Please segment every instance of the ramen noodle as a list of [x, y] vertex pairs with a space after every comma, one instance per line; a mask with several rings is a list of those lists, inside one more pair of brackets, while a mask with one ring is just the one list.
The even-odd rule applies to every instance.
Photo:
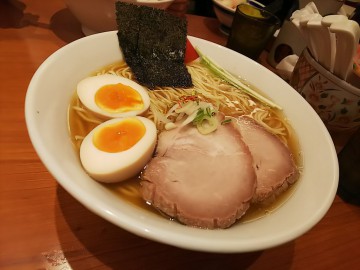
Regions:
[[[173, 88], [169, 87], [161, 88], [156, 88], [148, 91], [151, 101], [149, 110], [144, 116], [154, 121], [159, 133], [163, 130], [167, 121], [166, 115], [169, 109], [184, 96], [192, 95], [196, 94], [200, 99], [213, 105], [216, 109], [227, 117], [233, 117], [235, 120], [237, 116], [246, 115], [252, 118], [283, 141], [289, 148], [292, 153], [298, 168], [301, 167], [300, 153], [295, 135], [291, 127], [282, 111], [268, 106], [261, 103], [240, 90], [230, 85], [212, 73], [204, 66], [199, 62], [191, 62], [187, 67], [192, 77], [193, 87], [189, 88]], [[85, 108], [75, 94], [69, 108], [69, 125], [71, 137], [77, 151], [79, 151], [82, 139], [94, 128], [106, 120], [101, 118]], [[142, 199], [138, 189], [139, 185], [138, 176], [132, 180], [109, 186], [117, 192], [122, 197], [128, 198], [130, 201], [147, 209], [150, 209]], [[113, 74], [134, 80], [134, 76], [129, 67], [125, 62], [118, 62], [107, 66], [97, 71], [91, 75]], [[245, 216], [254, 216], [254, 207], [252, 207]], [[274, 208], [274, 205], [269, 208], [261, 209], [262, 213], [267, 212]], [[285, 194], [291, 194], [293, 191], [288, 191], [281, 197], [286, 198]], [[241, 79], [243, 83], [252, 88], [245, 80]], [[285, 200], [283, 199], [278, 199], [277, 202]]]

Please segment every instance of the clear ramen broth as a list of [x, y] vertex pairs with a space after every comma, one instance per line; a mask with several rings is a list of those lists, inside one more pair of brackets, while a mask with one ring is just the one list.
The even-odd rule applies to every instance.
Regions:
[[[164, 124], [161, 120], [167, 112], [181, 97], [195, 93], [202, 99], [213, 104], [221, 112], [228, 116], [236, 117], [242, 115], [247, 115], [251, 117], [281, 139], [289, 148], [300, 171], [302, 165], [300, 151], [295, 133], [288, 122], [286, 118], [280, 110], [270, 108], [258, 102], [239, 90], [229, 85], [211, 73], [199, 63], [193, 63], [187, 66], [192, 77], [194, 86], [188, 89], [162, 88], [157, 88], [153, 90], [148, 90], [151, 101], [150, 108], [145, 116], [154, 121], [160, 133], [164, 128]], [[69, 130], [72, 141], [78, 153], [79, 152], [82, 139], [95, 127], [106, 120], [101, 118], [85, 108], [78, 99], [76, 91], [69, 106], [68, 117]], [[103, 184], [118, 196], [138, 207], [154, 212], [158, 213], [156, 209], [146, 203], [142, 198], [139, 190], [140, 186], [140, 174], [132, 179], [115, 184]], [[253, 204], [242, 218], [237, 222], [246, 222], [260, 218], [273, 211], [284, 203], [296, 189], [297, 182], [290, 186], [286, 191], [282, 193], [272, 203], [259, 205]], [[97, 75], [109, 73], [133, 79], [133, 75], [125, 62], [119, 62], [102, 68], [90, 75]], [[243, 80], [243, 82], [253, 88], [253, 87]]]

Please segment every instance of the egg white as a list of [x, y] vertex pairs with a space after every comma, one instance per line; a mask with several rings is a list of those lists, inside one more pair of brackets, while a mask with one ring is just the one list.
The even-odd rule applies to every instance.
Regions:
[[[132, 80], [119, 76], [111, 74], [103, 74], [95, 76], [88, 77], [80, 81], [77, 86], [77, 94], [80, 100], [85, 107], [100, 116], [107, 118], [129, 117], [130, 116], [141, 115], [147, 111], [150, 105], [150, 99], [146, 89]], [[95, 101], [95, 96], [97, 91], [102, 87], [106, 85], [112, 84], [116, 84], [120, 83], [130, 86], [140, 94], [142, 98], [144, 106], [141, 110], [133, 110], [125, 112], [117, 113], [109, 112], [104, 110], [97, 105]]]
[[110, 153], [99, 150], [93, 143], [93, 139], [94, 133], [106, 126], [121, 122], [128, 118], [111, 119], [101, 124], [92, 130], [84, 139], [80, 148], [80, 159], [83, 166], [87, 173], [94, 179], [101, 182], [110, 183], [120, 182], [135, 176], [141, 172], [141, 171], [152, 157], [156, 144], [157, 132], [155, 124], [150, 120], [140, 116], [135, 117], [144, 124], [146, 130], [144, 136], [133, 146], [129, 149], [118, 153]]

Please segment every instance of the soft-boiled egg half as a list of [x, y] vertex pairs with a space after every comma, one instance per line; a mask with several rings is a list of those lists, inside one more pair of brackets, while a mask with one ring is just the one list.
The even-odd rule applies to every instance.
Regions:
[[103, 117], [110, 118], [114, 118], [141, 115], [149, 109], [150, 99], [146, 89], [132, 80], [119, 76], [111, 74], [104, 74], [85, 78], [77, 84], [77, 94], [83, 105], [93, 112]]
[[84, 168], [91, 177], [101, 182], [113, 183], [125, 180], [135, 176], [140, 173], [152, 156], [155, 148], [157, 133], [155, 124], [150, 120], [144, 117], [138, 116], [133, 117], [119, 118], [109, 120], [101, 124], [92, 130], [84, 139], [80, 148], [80, 156], [81, 162]]

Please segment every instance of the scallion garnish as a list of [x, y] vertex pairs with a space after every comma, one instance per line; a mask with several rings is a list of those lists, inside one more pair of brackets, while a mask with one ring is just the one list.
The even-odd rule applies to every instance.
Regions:
[[210, 107], [206, 107], [205, 109], [203, 108], [199, 108], [195, 117], [192, 122], [197, 128], [200, 133], [205, 135], [206, 134], [210, 133], [216, 130], [218, 126], [218, 120], [216, 116], [216, 112]]
[[232, 122], [232, 119], [230, 118], [226, 119], [224, 119], [221, 123], [221, 125], [224, 125], [229, 123]]
[[273, 108], [278, 108], [276, 109], [282, 110], [282, 108], [273, 102], [252, 89], [243, 83], [230, 73], [222, 68], [212, 60], [201, 52], [198, 48], [195, 48], [195, 49], [201, 58], [202, 62], [214, 73], [221, 78], [233, 86], [237, 88], [242, 90], [254, 98]]

